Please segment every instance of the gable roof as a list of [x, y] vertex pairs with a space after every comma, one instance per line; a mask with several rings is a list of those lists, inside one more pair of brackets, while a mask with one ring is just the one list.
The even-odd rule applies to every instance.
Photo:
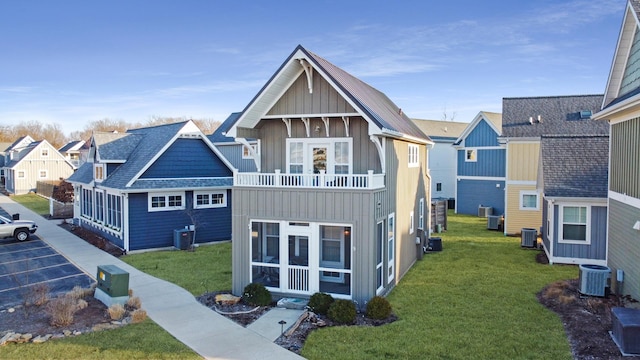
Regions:
[[[215, 154], [231, 169], [234, 169], [192, 121], [188, 121], [143, 128], [129, 130], [125, 133], [95, 133], [92, 138], [92, 143], [96, 150], [96, 156], [99, 161], [105, 163], [122, 163], [112, 173], [108, 173], [106, 178], [100, 183], [101, 187], [125, 190], [193, 188], [219, 186], [228, 186], [232, 185], [232, 179], [207, 178], [199, 179], [139, 179], [142, 174], [162, 155], [177, 138], [184, 136], [202, 139]], [[85, 163], [69, 178], [69, 182], [77, 182], [87, 184], [93, 182], [93, 163]]]
[[413, 122], [420, 128], [423, 133], [433, 140], [440, 139], [447, 139], [454, 140], [458, 138], [458, 137], [469, 123], [460, 122], [418, 119], [412, 119]]
[[542, 136], [541, 141], [541, 174], [540, 178], [542, 183], [537, 185], [542, 188], [546, 197], [571, 197], [606, 198], [608, 191], [608, 170], [609, 136], [605, 135], [565, 135], [563, 136]]
[[237, 120], [228, 131], [229, 136], [236, 137], [236, 127], [253, 128], [269, 110], [281, 95], [303, 70], [303, 66], [308, 66], [319, 73], [335, 90], [369, 122], [369, 135], [382, 135], [408, 139], [425, 143], [431, 143], [430, 139], [411, 121], [407, 115], [384, 94], [317, 55], [298, 45], [296, 48], [243, 111]]
[[502, 133], [502, 114], [498, 113], [488, 112], [484, 111], [480, 111], [476, 116], [473, 121], [468, 124], [454, 143], [454, 145], [459, 145], [476, 127], [481, 121], [485, 120], [488, 125], [493, 129], [499, 137]]
[[234, 143], [234, 139], [226, 136], [225, 135], [229, 130], [241, 114], [240, 112], [235, 112], [230, 114], [227, 118], [212, 134], [208, 136], [209, 140], [214, 143]]
[[574, 96], [553, 96], [535, 97], [503, 98], [502, 132], [504, 137], [539, 137], [545, 135], [560, 135], [609, 134], [609, 123], [597, 121], [592, 118], [582, 119], [580, 115], [581, 111], [589, 111], [593, 114], [599, 109], [604, 95], [576, 95]]
[[71, 151], [78, 151], [82, 148], [85, 143], [86, 142], [82, 140], [79, 140], [75, 141], [71, 141], [62, 146], [58, 151], [62, 153], [68, 152]]
[[15, 168], [19, 167], [21, 163], [29, 158], [31, 154], [36, 153], [36, 150], [42, 148], [47, 148], [52, 151], [50, 151], [50, 156], [53, 157], [57, 156], [60, 160], [64, 162], [68, 165], [73, 169], [75, 169], [72, 163], [71, 163], [46, 140], [42, 140], [38, 141], [34, 141], [28, 144], [21, 152], [20, 157], [12, 160], [4, 165], [8, 168]]
[[34, 142], [35, 140], [28, 135], [27, 135], [20, 137], [16, 140], [8, 147], [4, 150], [8, 152], [11, 151], [16, 150], [19, 148], [25, 147]]

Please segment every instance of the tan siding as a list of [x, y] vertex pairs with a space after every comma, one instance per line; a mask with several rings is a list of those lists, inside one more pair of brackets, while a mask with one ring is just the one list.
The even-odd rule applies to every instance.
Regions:
[[[534, 228], [539, 231], [539, 229], [542, 224], [542, 205], [539, 204], [539, 211], [525, 210], [520, 210], [520, 191], [524, 190], [529, 191], [535, 191], [536, 187], [533, 185], [514, 185], [508, 184], [506, 192], [507, 211], [505, 215], [506, 226], [505, 231], [509, 235], [521, 233], [521, 228]], [[541, 202], [540, 195], [538, 201]]]
[[634, 119], [612, 125], [611, 130], [611, 138], [616, 140], [611, 142], [611, 153], [610, 160], [611, 178], [610, 187], [613, 191], [635, 197], [640, 199], [640, 117]]
[[313, 79], [313, 93], [309, 94], [306, 75], [303, 72], [269, 111], [267, 115], [319, 114], [338, 113], [352, 113], [357, 112], [338, 93], [333, 87], [316, 72], [314, 72]]
[[617, 270], [619, 269], [624, 271], [624, 279], [623, 292], [630, 295], [636, 299], [640, 299], [640, 260], [640, 244], [638, 232], [632, 229], [635, 223], [640, 217], [640, 209], [625, 204], [612, 199], [609, 199], [609, 230], [608, 265], [612, 271], [612, 284], [616, 293], [619, 289], [615, 289]]
[[507, 149], [507, 180], [524, 181], [534, 181], [537, 179], [538, 165], [540, 146], [539, 142], [530, 142], [524, 143], [514, 142], [510, 142]]

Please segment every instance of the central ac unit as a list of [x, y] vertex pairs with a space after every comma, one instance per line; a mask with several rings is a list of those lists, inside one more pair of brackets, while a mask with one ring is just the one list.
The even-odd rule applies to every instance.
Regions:
[[492, 215], [492, 207], [489, 207], [479, 206], [478, 211], [478, 216], [481, 217], [487, 217], [490, 215]]
[[501, 225], [502, 225], [502, 217], [497, 215], [490, 215], [488, 216], [487, 217], [487, 229], [492, 230], [499, 230]]
[[533, 248], [537, 246], [537, 230], [532, 228], [522, 228], [521, 233], [521, 246], [524, 247]]
[[611, 271], [608, 267], [599, 265], [581, 264], [579, 267], [579, 292], [584, 295], [597, 296], [605, 296], [607, 290], [610, 286], [610, 277]]

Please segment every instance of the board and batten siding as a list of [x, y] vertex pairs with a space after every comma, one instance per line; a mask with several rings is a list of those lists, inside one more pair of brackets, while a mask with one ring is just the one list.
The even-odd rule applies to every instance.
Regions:
[[537, 179], [539, 155], [540, 155], [540, 141], [528, 142], [509, 141], [507, 149], [507, 181], [536, 181]]
[[353, 299], [362, 303], [375, 294], [375, 230], [376, 222], [374, 216], [377, 206], [376, 199], [385, 198], [378, 193], [385, 191], [353, 191], [345, 190], [258, 188], [238, 187], [233, 190], [232, 218], [233, 246], [232, 273], [232, 286], [234, 294], [240, 294], [251, 279], [251, 251], [250, 220], [275, 221], [293, 221], [352, 225], [352, 295]]
[[609, 236], [608, 265], [612, 271], [612, 284], [614, 291], [619, 292], [616, 288], [617, 277], [617, 270], [623, 270], [624, 274], [623, 293], [636, 299], [640, 299], [640, 256], [640, 235], [638, 231], [633, 229], [634, 224], [640, 219], [640, 208], [635, 207], [610, 198], [609, 201]]
[[607, 206], [590, 206], [591, 210], [590, 226], [590, 235], [591, 243], [588, 245], [561, 243], [558, 241], [561, 236], [559, 232], [560, 225], [559, 212], [559, 206], [563, 204], [554, 205], [553, 224], [554, 224], [552, 236], [553, 242], [553, 257], [558, 257], [576, 259], [575, 263], [586, 263], [577, 259], [606, 260], [607, 246]]
[[501, 145], [498, 142], [497, 137], [499, 136], [487, 122], [484, 118], [483, 120], [479, 121], [473, 130], [467, 136], [464, 141], [464, 147], [478, 147], [497, 146]]
[[640, 199], [640, 117], [611, 125], [610, 160], [610, 190]]
[[[13, 184], [8, 184], [9, 190], [13, 190], [16, 195], [21, 194], [25, 194], [36, 190], [38, 181], [50, 181], [54, 180], [65, 179], [72, 175], [74, 171], [73, 168], [56, 149], [46, 142], [43, 142], [39, 144], [22, 159], [17, 166], [13, 168], [12, 180]], [[18, 172], [24, 171], [25, 178], [18, 178]], [[46, 177], [40, 177], [40, 171], [46, 171]], [[48, 156], [42, 156], [42, 150], [47, 150]]]
[[[279, 168], [283, 174], [288, 172], [286, 161], [286, 139], [288, 139], [287, 129], [282, 119], [265, 119], [260, 122], [261, 156], [261, 164], [262, 172], [272, 173]], [[353, 138], [353, 153], [352, 174], [366, 174], [368, 170], [374, 170], [374, 173], [381, 173], [381, 168], [377, 150], [369, 138], [367, 122], [360, 117], [351, 117], [349, 128], [349, 138]], [[344, 122], [340, 117], [329, 118], [329, 138], [347, 138]], [[310, 126], [310, 138], [319, 139], [327, 138], [324, 123], [318, 118], [312, 118]], [[308, 139], [305, 126], [300, 118], [291, 120], [291, 139]], [[319, 125], [319, 132], [315, 132], [315, 127]]]
[[521, 233], [522, 228], [535, 228], [538, 232], [542, 224], [542, 215], [541, 194], [539, 197], [539, 210], [520, 210], [520, 191], [527, 191], [536, 192], [536, 185], [523, 185], [507, 184], [505, 203], [507, 207], [505, 217], [505, 233], [510, 235], [519, 234]]
[[355, 109], [315, 70], [313, 73], [313, 92], [309, 93], [308, 85], [306, 76], [303, 71], [294, 82], [269, 111], [266, 115], [301, 115], [305, 114], [356, 113]]
[[256, 172], [257, 170], [256, 165], [253, 159], [243, 159], [243, 145], [235, 143], [230, 143], [228, 144], [216, 144], [217, 148], [222, 154], [233, 166], [237, 168], [239, 172]]

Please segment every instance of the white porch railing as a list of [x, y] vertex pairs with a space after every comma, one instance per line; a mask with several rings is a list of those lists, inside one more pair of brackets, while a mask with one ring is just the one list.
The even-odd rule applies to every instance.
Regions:
[[358, 189], [375, 189], [384, 188], [385, 184], [385, 174], [373, 174], [373, 170], [369, 170], [367, 174], [294, 174], [282, 173], [278, 170], [274, 173], [261, 173], [239, 172], [234, 172], [234, 186], [259, 187], [316, 188]]

